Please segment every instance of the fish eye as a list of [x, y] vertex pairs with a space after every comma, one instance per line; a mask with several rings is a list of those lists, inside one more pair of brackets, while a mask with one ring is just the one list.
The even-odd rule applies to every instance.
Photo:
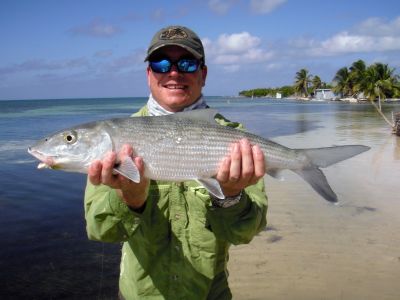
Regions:
[[64, 133], [64, 139], [67, 144], [74, 144], [76, 141], [77, 140], [77, 136], [76, 132], [71, 131], [73, 132], [68, 132]]

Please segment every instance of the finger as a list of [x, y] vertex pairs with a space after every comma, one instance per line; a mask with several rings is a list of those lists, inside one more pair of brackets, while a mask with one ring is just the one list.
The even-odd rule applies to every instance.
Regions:
[[97, 160], [93, 162], [92, 162], [88, 169], [88, 178], [90, 182], [94, 185], [99, 185], [101, 182], [101, 172], [102, 166], [101, 161]]
[[124, 157], [132, 157], [133, 153], [133, 149], [131, 145], [127, 144], [124, 144], [121, 149], [121, 150], [118, 155], [119, 160], [122, 160], [126, 158]]
[[264, 154], [261, 149], [258, 145], [256, 145], [252, 147], [253, 158], [254, 160], [254, 175], [251, 183], [255, 183], [261, 178], [265, 175], [265, 168], [266, 166]]
[[229, 181], [234, 182], [238, 181], [240, 177], [241, 171], [241, 155], [239, 143], [235, 143], [233, 147], [233, 149], [231, 153], [231, 161], [229, 177]]
[[229, 179], [229, 174], [230, 170], [231, 160], [230, 156], [228, 156], [223, 159], [218, 171], [216, 178], [219, 182], [224, 183], [228, 181]]
[[109, 152], [105, 157], [103, 161], [103, 165], [101, 175], [101, 180], [103, 184], [106, 184], [112, 186], [115, 181], [115, 177], [113, 174], [113, 170], [116, 160], [116, 153], [112, 152]]
[[247, 139], [242, 139], [240, 142], [240, 146], [242, 161], [242, 173], [241, 173], [243, 181], [249, 180], [253, 177], [254, 173], [254, 169], [253, 154], [252, 149], [250, 143]]
[[264, 154], [260, 147], [257, 145], [253, 146], [252, 149], [254, 160], [254, 166], [255, 168], [254, 173], [256, 177], [263, 177], [265, 174], [266, 165], [265, 160]]
[[144, 163], [142, 158], [140, 157], [135, 157], [134, 160], [134, 162], [139, 171], [141, 177], [143, 177], [144, 173]]

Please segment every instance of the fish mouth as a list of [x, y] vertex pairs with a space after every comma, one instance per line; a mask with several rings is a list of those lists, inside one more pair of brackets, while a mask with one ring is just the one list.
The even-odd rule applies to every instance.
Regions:
[[28, 148], [28, 153], [35, 157], [36, 158], [42, 162], [38, 164], [38, 169], [50, 168], [54, 168], [56, 166], [55, 157], [53, 156], [48, 156], [44, 154], [37, 150], [30, 148]]

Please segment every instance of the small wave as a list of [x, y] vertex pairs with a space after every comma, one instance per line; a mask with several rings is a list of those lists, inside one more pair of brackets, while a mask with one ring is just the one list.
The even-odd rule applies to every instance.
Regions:
[[29, 164], [34, 163], [39, 161], [35, 159], [19, 159], [15, 160], [9, 161], [10, 163], [15, 164]]
[[36, 142], [33, 140], [23, 140], [21, 141], [9, 141], [0, 144], [0, 154], [1, 152], [18, 151], [27, 150], [29, 146]]

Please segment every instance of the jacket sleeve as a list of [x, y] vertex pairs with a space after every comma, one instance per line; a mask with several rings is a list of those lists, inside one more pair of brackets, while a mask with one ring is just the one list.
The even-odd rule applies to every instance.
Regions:
[[245, 189], [239, 203], [227, 208], [219, 208], [211, 205], [208, 207], [207, 218], [213, 232], [219, 239], [226, 240], [235, 245], [249, 243], [255, 235], [265, 228], [267, 222], [266, 218], [267, 208], [267, 198], [265, 191], [264, 179], [260, 179], [258, 183]]
[[86, 225], [87, 234], [89, 239], [106, 242], [119, 242], [126, 241], [137, 229], [141, 222], [141, 215], [130, 210], [126, 204], [120, 199], [115, 190], [104, 185], [94, 186], [88, 181], [86, 187], [84, 201]]

